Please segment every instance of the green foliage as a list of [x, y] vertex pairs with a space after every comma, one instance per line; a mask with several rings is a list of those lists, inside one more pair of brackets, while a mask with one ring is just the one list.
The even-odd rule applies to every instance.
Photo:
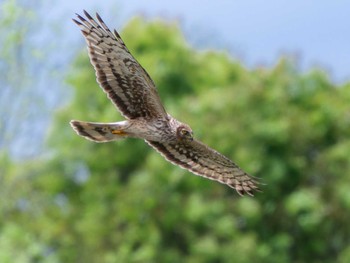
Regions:
[[[52, 80], [52, 76], [47, 78], [46, 75], [50, 68], [46, 55], [49, 48], [46, 42], [39, 46], [37, 39], [42, 37], [41, 30], [46, 21], [38, 20], [38, 7], [42, 1], [40, 0], [23, 1], [19, 0], [1, 0], [0, 5], [0, 96], [0, 151], [4, 151], [9, 152], [10, 156], [19, 159], [31, 156], [37, 154], [42, 146], [38, 139], [43, 135], [41, 126], [49, 117], [48, 104], [52, 105], [56, 102], [52, 99], [48, 102], [48, 97], [47, 86], [42, 84], [45, 78]], [[51, 83], [49, 92], [51, 96], [56, 85]], [[31, 147], [25, 147], [30, 143]]]
[[256, 196], [240, 198], [232, 189], [214, 182], [198, 177], [170, 164], [143, 142], [131, 139], [114, 143], [96, 144], [78, 137], [68, 125], [70, 119], [97, 121], [114, 121], [122, 119], [95, 82], [95, 76], [85, 51], [79, 55], [75, 63], [69, 71], [68, 80], [75, 93], [74, 99], [57, 113], [50, 135], [49, 145], [52, 156], [18, 166], [5, 156], [0, 157], [0, 162], [7, 172], [0, 187], [1, 201], [9, 199], [0, 206], [3, 211], [1, 219], [0, 260], [13, 256], [16, 262], [25, 262], [21, 254], [15, 255], [14, 246], [35, 262], [299, 262], [347, 262], [350, 258], [350, 230], [348, 226], [350, 211], [349, 177], [350, 165], [350, 123], [349, 119], [350, 85], [339, 87], [333, 85], [322, 70], [314, 70], [306, 74], [300, 74], [292, 60], [283, 57], [273, 69], [259, 69], [249, 71], [223, 53], [211, 51], [201, 52], [192, 49], [185, 41], [176, 24], [166, 24], [162, 21], [146, 22], [140, 18], [129, 23], [121, 34], [130, 50], [154, 79], [167, 109], [172, 115], [191, 125], [197, 137], [236, 161], [245, 170], [261, 178], [265, 184]]

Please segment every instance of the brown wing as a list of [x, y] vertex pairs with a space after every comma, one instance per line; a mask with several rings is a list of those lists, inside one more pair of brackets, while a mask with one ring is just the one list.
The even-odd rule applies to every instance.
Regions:
[[169, 161], [174, 164], [186, 169], [197, 175], [205, 177], [209, 179], [218, 181], [235, 189], [240, 195], [244, 195], [246, 193], [252, 196], [254, 190], [259, 191], [258, 185], [260, 183], [254, 178], [243, 171], [233, 162], [218, 152], [210, 148], [199, 141], [195, 140], [189, 142], [165, 143], [150, 141], [145, 141], [154, 148]]
[[79, 21], [72, 19], [80, 28], [86, 40], [88, 47], [90, 60], [95, 69], [97, 80], [101, 87], [112, 101], [126, 118], [132, 119], [142, 117], [151, 119], [161, 117], [165, 118], [167, 116], [158, 94], [154, 83], [148, 74], [130, 53], [117, 31], [111, 32], [105, 24], [98, 14], [96, 13], [97, 21], [92, 18], [85, 10], [84, 12], [86, 19], [77, 14]]

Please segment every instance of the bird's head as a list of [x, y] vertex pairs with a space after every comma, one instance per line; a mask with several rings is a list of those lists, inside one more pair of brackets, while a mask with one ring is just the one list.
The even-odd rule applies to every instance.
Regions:
[[181, 124], [177, 129], [177, 137], [179, 140], [186, 141], [193, 141], [193, 132], [191, 128], [189, 126], [185, 124]]

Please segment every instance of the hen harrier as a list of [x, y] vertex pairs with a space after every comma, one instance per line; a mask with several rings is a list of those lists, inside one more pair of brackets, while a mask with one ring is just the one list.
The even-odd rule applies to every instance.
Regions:
[[72, 19], [80, 28], [87, 42], [90, 60], [95, 69], [98, 83], [110, 99], [126, 119], [125, 121], [110, 123], [97, 123], [72, 120], [70, 124], [79, 135], [95, 142], [107, 142], [129, 137], [144, 139], [148, 144], [154, 148], [170, 162], [190, 171], [195, 174], [227, 185], [237, 191], [239, 195], [248, 194], [252, 196], [254, 190], [258, 190], [258, 181], [240, 169], [237, 165], [221, 154], [193, 138], [193, 132], [189, 126], [175, 119], [167, 113], [162, 104], [154, 83], [148, 74], [130, 53], [117, 31], [111, 32], [98, 14], [96, 14], [97, 21], [84, 11], [86, 19], [77, 14], [77, 20]]

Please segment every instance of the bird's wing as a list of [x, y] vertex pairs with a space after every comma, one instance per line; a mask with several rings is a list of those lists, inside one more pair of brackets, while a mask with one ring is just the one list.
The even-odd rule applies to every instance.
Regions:
[[97, 80], [103, 90], [107, 93], [108, 97], [117, 107], [125, 118], [132, 119], [140, 117], [152, 119], [161, 117], [165, 119], [167, 115], [160, 99], [154, 83], [148, 74], [130, 53], [116, 30], [112, 33], [97, 13], [97, 21], [84, 10], [85, 18], [77, 14], [78, 20], [72, 19], [80, 28], [86, 40], [88, 47], [90, 60], [95, 69]]
[[145, 141], [151, 146], [156, 149], [159, 153], [172, 163], [190, 171], [195, 174], [225, 184], [234, 189], [241, 195], [248, 194], [252, 196], [254, 191], [259, 191], [258, 183], [258, 179], [251, 176], [242, 170], [234, 163], [223, 155], [197, 140], [194, 140], [189, 142], [176, 142], [166, 143], [150, 141]]

